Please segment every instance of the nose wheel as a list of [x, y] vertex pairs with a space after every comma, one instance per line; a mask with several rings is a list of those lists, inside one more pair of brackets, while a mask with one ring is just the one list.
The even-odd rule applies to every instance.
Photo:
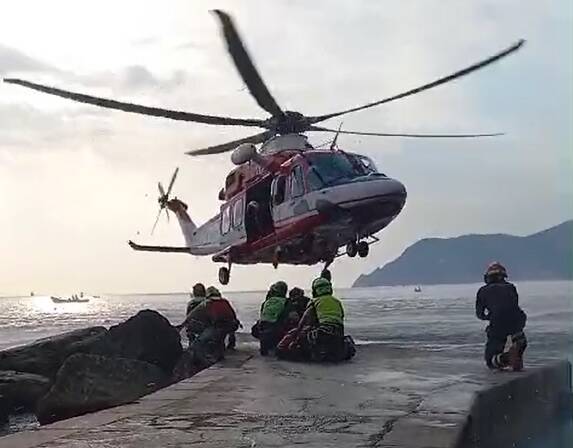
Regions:
[[229, 283], [230, 277], [230, 268], [225, 267], [221, 267], [219, 270], [218, 275], [219, 281], [222, 285], [226, 285]]

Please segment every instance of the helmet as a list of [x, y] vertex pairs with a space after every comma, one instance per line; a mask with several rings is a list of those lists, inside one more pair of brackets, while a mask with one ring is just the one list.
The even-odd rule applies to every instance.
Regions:
[[330, 281], [322, 277], [319, 277], [313, 281], [312, 286], [312, 293], [313, 297], [318, 297], [326, 295], [332, 294], [333, 290]]
[[486, 283], [494, 282], [494, 281], [507, 278], [508, 276], [506, 268], [502, 264], [498, 262], [493, 262], [488, 266], [484, 275], [484, 279]]
[[206, 295], [206, 291], [205, 286], [201, 283], [197, 283], [193, 286], [192, 290], [193, 296], [196, 297], [205, 297]]
[[300, 288], [296, 287], [294, 287], [290, 290], [289, 294], [289, 298], [294, 299], [296, 299], [304, 296], [304, 290]]
[[217, 288], [213, 286], [209, 286], [206, 291], [206, 297], [208, 298], [217, 297], [221, 297], [221, 293], [220, 292]]
[[324, 268], [321, 272], [320, 277], [321, 277], [329, 281], [332, 281], [332, 275], [330, 271], [326, 268]]
[[286, 282], [282, 281], [279, 281], [273, 284], [272, 284], [269, 290], [269, 295], [271, 296], [286, 297], [288, 290], [288, 286]]

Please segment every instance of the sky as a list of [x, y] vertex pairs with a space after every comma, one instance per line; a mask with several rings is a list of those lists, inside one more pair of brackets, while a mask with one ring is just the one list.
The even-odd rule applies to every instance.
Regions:
[[[381, 171], [404, 182], [409, 193], [406, 208], [380, 236], [367, 259], [338, 258], [332, 269], [336, 287], [348, 286], [359, 276], [391, 260], [420, 238], [498, 232], [525, 235], [573, 218], [573, 131], [573, 10], [569, 0], [336, 0], [154, 1], [20, 0], [2, 8], [0, 19], [0, 77], [17, 77], [78, 91], [144, 104], [210, 114], [267, 118], [248, 93], [227, 54], [211, 9], [221, 8], [232, 14], [266, 83], [282, 108], [317, 115], [377, 100], [424, 83], [478, 61], [523, 38], [528, 42], [519, 53], [461, 80], [400, 101], [343, 117], [344, 129], [387, 132], [506, 132], [502, 138], [467, 140], [415, 140], [341, 136], [339, 146], [371, 156]], [[164, 292], [188, 290], [194, 282], [216, 283], [218, 266], [207, 257], [133, 252], [126, 243], [130, 239], [149, 244], [180, 245], [184, 242], [176, 221], [161, 220], [153, 236], [149, 235], [157, 210], [157, 180], [166, 183], [176, 166], [181, 170], [173, 192], [188, 204], [192, 219], [201, 224], [219, 211], [217, 195], [231, 166], [229, 155], [189, 158], [183, 152], [251, 134], [253, 130], [187, 123], [100, 109], [0, 83], [0, 295], [81, 291], [95, 293]], [[229, 290], [260, 290], [279, 279], [307, 288], [321, 267], [234, 266]], [[310, 141], [318, 145], [330, 136], [311, 133]], [[341, 121], [333, 120], [324, 124], [335, 128]]]

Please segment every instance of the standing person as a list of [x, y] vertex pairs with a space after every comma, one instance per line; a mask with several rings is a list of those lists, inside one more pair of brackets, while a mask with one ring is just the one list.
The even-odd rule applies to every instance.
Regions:
[[260, 352], [262, 356], [266, 356], [270, 350], [274, 350], [279, 340], [282, 336], [282, 323], [286, 302], [286, 296], [288, 289], [288, 285], [282, 280], [271, 285], [264, 301], [261, 306], [259, 320], [253, 328], [252, 334], [260, 340]]
[[176, 326], [177, 329], [185, 328], [187, 337], [190, 346], [197, 335], [198, 334], [193, 333], [192, 328], [189, 324], [190, 324], [190, 315], [194, 308], [198, 305], [202, 303], [206, 298], [206, 291], [205, 286], [201, 283], [196, 283], [192, 289], [192, 294], [191, 299], [188, 303], [186, 309], [186, 316], [184, 320], [181, 324]]
[[527, 346], [527, 340], [524, 332], [527, 316], [520, 307], [518, 301], [518, 294], [515, 286], [506, 280], [508, 276], [505, 267], [496, 261], [489, 265], [484, 276], [485, 285], [478, 290], [476, 300], [476, 315], [479, 319], [490, 321], [486, 329], [487, 339], [485, 350], [485, 359], [487, 366], [491, 369], [502, 369], [510, 367], [515, 371], [520, 371], [523, 367], [523, 354]]

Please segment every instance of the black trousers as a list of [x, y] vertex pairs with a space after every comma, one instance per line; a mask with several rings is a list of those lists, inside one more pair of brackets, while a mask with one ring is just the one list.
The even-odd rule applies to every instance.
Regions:
[[[506, 367], [509, 363], [507, 353], [503, 353], [508, 335], [498, 334], [487, 331], [487, 339], [484, 356], [487, 366], [491, 369]], [[520, 356], [522, 356], [527, 346], [527, 340], [524, 332], [522, 331], [511, 335], [514, 343], [517, 343]]]

